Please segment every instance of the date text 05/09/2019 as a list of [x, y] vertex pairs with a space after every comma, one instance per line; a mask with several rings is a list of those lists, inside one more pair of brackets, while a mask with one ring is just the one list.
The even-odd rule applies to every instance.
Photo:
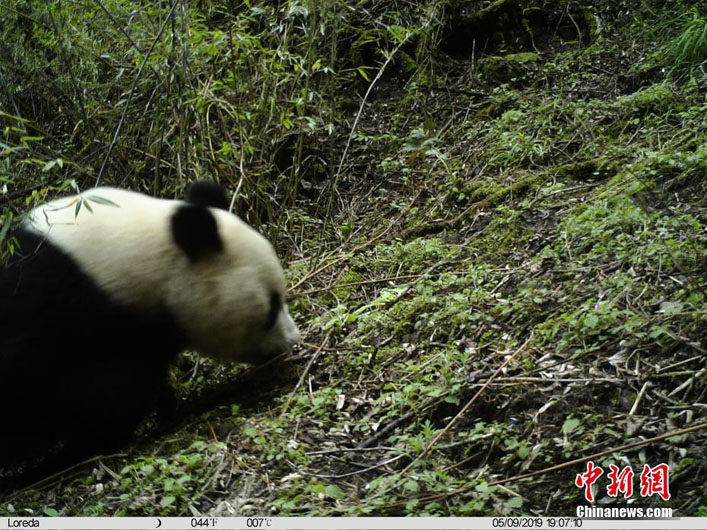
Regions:
[[565, 528], [569, 529], [576, 528], [582, 528], [582, 520], [574, 517], [550, 517], [546, 518], [532, 517], [499, 517], [493, 519], [492, 526], [495, 528], [556, 528], [560, 529]]

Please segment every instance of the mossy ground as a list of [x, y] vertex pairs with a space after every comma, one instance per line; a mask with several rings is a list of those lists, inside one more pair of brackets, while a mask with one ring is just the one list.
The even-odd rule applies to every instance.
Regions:
[[[351, 140], [347, 170], [338, 182], [342, 198], [338, 221], [324, 232], [303, 203], [297, 212], [306, 236], [291, 268], [292, 310], [304, 329], [305, 343], [286, 364], [291, 374], [269, 392], [253, 385], [248, 371], [230, 379], [230, 388], [240, 385], [240, 406], [229, 401], [160, 438], [77, 469], [77, 477], [16, 494], [0, 506], [2, 513], [84, 515], [132, 514], [297, 515], [569, 515], [585, 500], [573, 481], [585, 463], [494, 486], [497, 481], [706, 422], [707, 297], [707, 78], [700, 68], [671, 70], [656, 63], [653, 40], [641, 41], [641, 31], [606, 27], [591, 43], [557, 41], [502, 84], [483, 76], [469, 59], [440, 55], [405, 84], [392, 76], [381, 79]], [[703, 430], [596, 458], [596, 465], [631, 465], [638, 475], [644, 464], [670, 463], [671, 499], [639, 498], [636, 505], [673, 507], [675, 515], [707, 515], [706, 434]], [[185, 392], [188, 399], [220, 371], [208, 365]], [[625, 501], [608, 497], [603, 485], [597, 494], [601, 505], [622, 505]]]

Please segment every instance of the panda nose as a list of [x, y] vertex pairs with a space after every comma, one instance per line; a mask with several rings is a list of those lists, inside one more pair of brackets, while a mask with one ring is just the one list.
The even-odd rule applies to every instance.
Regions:
[[290, 346], [293, 346], [301, 341], [301, 333], [298, 327], [296, 326], [295, 325], [294, 330], [294, 331], [291, 337], [290, 338]]
[[285, 318], [283, 323], [284, 333], [285, 340], [289, 348], [290, 348], [299, 342], [301, 338], [301, 334], [299, 329], [292, 318], [288, 313], [284, 313]]

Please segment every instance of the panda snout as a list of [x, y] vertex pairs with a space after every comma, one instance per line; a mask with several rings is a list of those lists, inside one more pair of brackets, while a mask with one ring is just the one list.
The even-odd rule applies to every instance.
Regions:
[[294, 330], [288, 340], [290, 348], [291, 348], [295, 345], [300, 342], [301, 338], [301, 334], [299, 330], [295, 324], [294, 329]]
[[293, 346], [299, 342], [301, 338], [301, 334], [296, 324], [290, 315], [286, 308], [282, 312], [280, 316], [282, 331], [287, 350], [291, 350]]
[[278, 355], [291, 351], [294, 345], [300, 341], [301, 335], [297, 326], [285, 306], [279, 314], [275, 324], [272, 328], [266, 335], [261, 345], [259, 357], [259, 362], [263, 362]]

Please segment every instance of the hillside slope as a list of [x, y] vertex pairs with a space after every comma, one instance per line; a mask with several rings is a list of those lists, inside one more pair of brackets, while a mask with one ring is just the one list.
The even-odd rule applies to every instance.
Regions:
[[[609, 464], [635, 472], [633, 506], [672, 507], [674, 515], [707, 516], [707, 384], [707, 99], [705, 19], [691, 9], [669, 17], [657, 7], [629, 11], [610, 1], [593, 8], [565, 9], [565, 3], [499, 1], [468, 10], [451, 1], [427, 29], [434, 46], [417, 38], [397, 46], [358, 83], [358, 97], [340, 106], [334, 132], [312, 134], [299, 151], [307, 169], [296, 200], [281, 216], [280, 247], [290, 249], [291, 309], [304, 330], [304, 345], [281, 367], [226, 372], [206, 364], [197, 379], [187, 381], [194, 365], [185, 357], [175, 376], [185, 399], [188, 421], [164, 435], [148, 437], [130, 451], [75, 467], [67, 481], [51, 480], [0, 502], [3, 514], [336, 515], [574, 515], [576, 505], [589, 504], [575, 481], [591, 461], [605, 470], [595, 494], [599, 506], [626, 506], [626, 499], [607, 495]], [[639, 495], [639, 474], [662, 463], [670, 466], [670, 499]]]

